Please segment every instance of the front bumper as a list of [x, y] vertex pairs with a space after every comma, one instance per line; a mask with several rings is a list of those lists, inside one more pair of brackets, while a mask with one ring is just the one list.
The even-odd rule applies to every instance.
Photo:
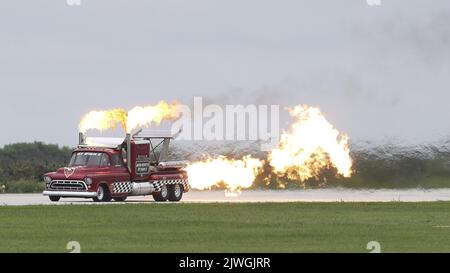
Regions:
[[46, 190], [41, 193], [45, 196], [51, 196], [70, 197], [75, 197], [88, 198], [92, 198], [97, 197], [97, 193], [95, 192], [81, 192], [63, 191], [50, 191]]

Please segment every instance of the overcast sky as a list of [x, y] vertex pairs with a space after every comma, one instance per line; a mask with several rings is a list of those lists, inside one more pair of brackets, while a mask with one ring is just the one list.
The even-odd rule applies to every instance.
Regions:
[[424, 142], [450, 137], [450, 0], [382, 0], [381, 7], [371, 7], [363, 0], [311, 0], [307, 1], [269, 0], [81, 0], [81, 6], [73, 7], [67, 5], [65, 0], [1, 0], [0, 5], [0, 146], [9, 143], [35, 140], [73, 146], [77, 140], [77, 123], [88, 110], [151, 104], [161, 100], [178, 100], [190, 105], [194, 95], [201, 95], [220, 102], [280, 104], [287, 106], [301, 103], [319, 106], [328, 118], [340, 131], [347, 132], [351, 138], [368, 140], [399, 139]]

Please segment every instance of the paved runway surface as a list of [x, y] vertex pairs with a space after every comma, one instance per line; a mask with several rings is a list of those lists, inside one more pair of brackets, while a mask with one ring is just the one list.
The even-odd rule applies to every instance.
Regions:
[[[223, 202], [338, 202], [342, 201], [349, 202], [356, 202], [363, 201], [372, 202], [379, 201], [383, 202], [398, 201], [410, 202], [417, 201], [446, 201], [450, 200], [450, 189], [443, 189], [423, 190], [419, 189], [405, 190], [359, 190], [337, 189], [317, 189], [315, 190], [305, 190], [289, 191], [285, 190], [271, 191], [244, 191], [240, 196], [226, 196], [223, 191], [192, 191], [184, 195], [182, 202], [196, 202], [200, 203]], [[70, 204], [95, 204], [91, 199], [80, 199], [68, 198], [62, 199], [58, 202], [51, 202], [47, 197], [40, 194], [0, 194], [0, 205], [44, 205], [53, 204], [57, 205]], [[153, 199], [150, 195], [145, 197], [129, 197], [125, 203], [153, 203]], [[103, 204], [112, 204], [118, 202], [102, 203]]]

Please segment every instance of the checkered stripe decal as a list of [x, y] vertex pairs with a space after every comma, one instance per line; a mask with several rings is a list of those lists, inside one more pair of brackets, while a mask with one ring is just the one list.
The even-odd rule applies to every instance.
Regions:
[[188, 192], [190, 189], [190, 185], [187, 179], [185, 180], [184, 180], [183, 184], [184, 188], [184, 192]]
[[116, 182], [118, 183], [113, 183], [113, 192], [116, 193], [130, 193], [132, 190], [132, 186], [131, 182]]
[[170, 180], [163, 180], [155, 181], [153, 184], [155, 191], [160, 191], [162, 186], [166, 185], [177, 184], [182, 184], [185, 192], [188, 192], [190, 188], [189, 185], [188, 180], [186, 179], [174, 179]]

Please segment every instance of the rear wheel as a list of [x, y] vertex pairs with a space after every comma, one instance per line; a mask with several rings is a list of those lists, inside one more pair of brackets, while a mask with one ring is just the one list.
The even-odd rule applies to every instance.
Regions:
[[172, 184], [174, 185], [169, 185], [168, 190], [168, 200], [173, 202], [177, 202], [181, 200], [183, 195], [183, 186], [179, 184]]
[[159, 202], [163, 202], [167, 201], [169, 197], [168, 190], [167, 186], [165, 185], [163, 186], [162, 186], [160, 191], [153, 194], [153, 197], [155, 201]]
[[100, 185], [102, 186], [98, 186], [97, 193], [97, 197], [95, 197], [92, 199], [96, 202], [107, 202], [111, 201], [111, 197], [107, 188], [105, 185]]
[[122, 202], [126, 200], [128, 198], [126, 197], [114, 197], [113, 199], [118, 202]]
[[59, 196], [49, 196], [49, 199], [53, 202], [58, 202], [59, 201], [61, 197]]

